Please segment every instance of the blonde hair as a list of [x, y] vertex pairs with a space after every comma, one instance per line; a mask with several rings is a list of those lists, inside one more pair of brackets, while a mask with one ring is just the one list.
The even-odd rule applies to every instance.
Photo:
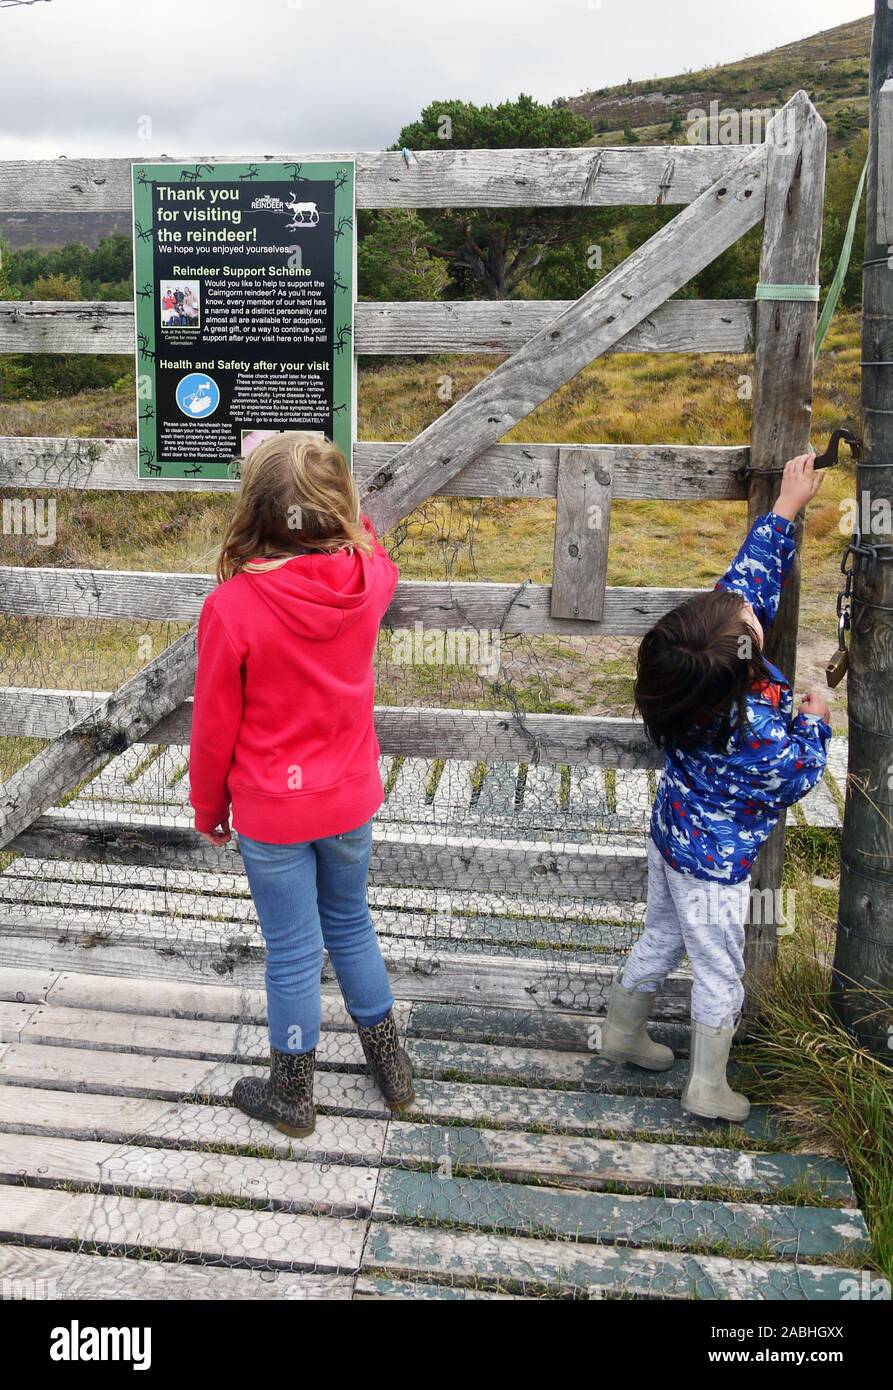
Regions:
[[371, 554], [375, 546], [361, 520], [359, 492], [340, 449], [324, 438], [303, 432], [291, 431], [271, 436], [243, 459], [241, 482], [235, 507], [220, 550], [216, 572], [219, 583], [240, 572], [263, 572], [279, 567], [299, 553], [331, 553], [343, 549]]

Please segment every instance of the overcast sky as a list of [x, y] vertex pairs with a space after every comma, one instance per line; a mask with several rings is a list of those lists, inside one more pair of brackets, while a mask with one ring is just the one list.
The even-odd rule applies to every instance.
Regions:
[[[434, 99], [457, 98], [485, 104], [526, 92], [543, 101], [625, 81], [667, 75], [761, 52], [869, 13], [869, 0], [594, 0], [41, 0], [30, 6], [8, 7], [0, 0], [0, 52], [4, 60], [0, 102], [0, 156], [237, 154], [382, 148], [394, 142], [401, 127]], [[152, 138], [138, 139], [149, 117]]]

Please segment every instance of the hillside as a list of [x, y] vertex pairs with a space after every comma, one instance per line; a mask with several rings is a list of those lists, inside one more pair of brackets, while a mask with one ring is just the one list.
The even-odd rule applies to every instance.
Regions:
[[95, 249], [102, 239], [118, 234], [131, 236], [131, 218], [123, 213], [91, 213], [71, 210], [29, 212], [0, 212], [0, 237], [10, 249], [47, 252], [60, 247], [76, 244]]
[[760, 110], [779, 107], [798, 87], [807, 90], [828, 124], [830, 149], [846, 143], [854, 133], [867, 127], [867, 89], [872, 20], [870, 15], [764, 53], [716, 67], [596, 90], [567, 99], [567, 105], [592, 121], [595, 143], [612, 143], [623, 138], [623, 132], [631, 129], [642, 143], [682, 142], [689, 112], [699, 109], [708, 111], [713, 100], [721, 108]]

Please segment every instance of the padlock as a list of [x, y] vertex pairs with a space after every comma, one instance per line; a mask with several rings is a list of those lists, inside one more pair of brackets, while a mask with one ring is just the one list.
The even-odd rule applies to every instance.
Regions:
[[845, 647], [841, 647], [833, 654], [826, 667], [826, 680], [829, 687], [834, 688], [841, 682], [847, 672], [849, 661], [849, 654]]
[[841, 682], [848, 670], [849, 656], [846, 646], [845, 637], [849, 616], [847, 611], [842, 609], [839, 595], [838, 604], [839, 613], [838, 624], [838, 648], [826, 665], [826, 680], [829, 687], [834, 688]]

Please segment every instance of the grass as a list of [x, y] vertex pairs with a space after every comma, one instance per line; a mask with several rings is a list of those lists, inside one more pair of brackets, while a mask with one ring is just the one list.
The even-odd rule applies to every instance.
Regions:
[[777, 969], [761, 1003], [760, 1029], [746, 1051], [754, 1072], [749, 1093], [753, 1100], [778, 1106], [786, 1127], [800, 1148], [840, 1159], [848, 1169], [871, 1234], [875, 1263], [885, 1277], [893, 1282], [893, 1068], [857, 1045], [830, 1010], [829, 995], [836, 914], [836, 891], [824, 885], [838, 872], [839, 841], [828, 832], [798, 831], [788, 834], [784, 882], [797, 892], [797, 930], [780, 943]]

